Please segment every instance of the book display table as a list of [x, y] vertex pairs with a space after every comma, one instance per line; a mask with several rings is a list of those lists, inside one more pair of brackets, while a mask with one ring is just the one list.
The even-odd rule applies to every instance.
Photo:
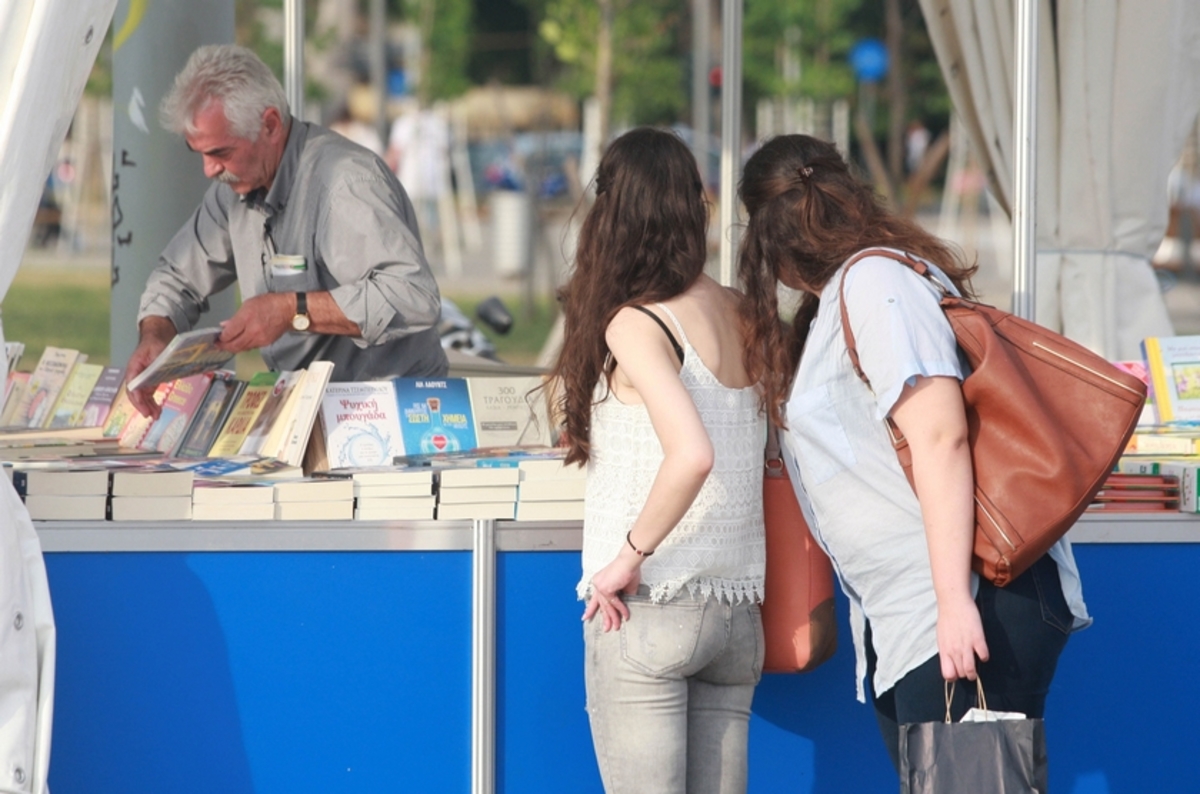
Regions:
[[[574, 600], [580, 538], [579, 522], [353, 522], [326, 524], [302, 522], [39, 523], [58, 629], [57, 686], [50, 786], [60, 792], [389, 792], [549, 794], [601, 792], [583, 706], [581, 605]], [[1072, 533], [1094, 626], [1072, 637], [1061, 660], [1046, 718], [1053, 790], [1070, 794], [1197, 791], [1200, 773], [1190, 759], [1199, 745], [1197, 660], [1200, 656], [1200, 518], [1180, 515], [1148, 516], [1086, 515]], [[877, 734], [872, 709], [854, 701], [853, 653], [842, 599], [840, 648], [832, 661], [808, 675], [765, 675], [756, 695], [751, 728], [750, 792], [895, 792], [896, 782]]]

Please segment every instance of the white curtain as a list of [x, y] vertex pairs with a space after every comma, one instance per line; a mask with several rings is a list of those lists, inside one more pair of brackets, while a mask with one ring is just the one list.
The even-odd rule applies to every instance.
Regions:
[[[1149, 261], [1165, 233], [1168, 212], [1167, 179], [1200, 108], [1200, 1], [1187, 0], [1043, 0], [1039, 3], [1037, 193], [1037, 320], [1112, 359], [1139, 358], [1142, 338], [1174, 333]], [[1015, 0], [921, 0], [922, 10], [957, 112], [961, 115], [999, 201], [1008, 210], [1012, 195]]]
[[[111, 20], [117, 0], [0, 0], [0, 301], [6, 293], [20, 265], [45, 181], [59, 152], [87, 78]], [[52, 722], [56, 636], [48, 584], [38, 539], [25, 508], [7, 478], [0, 476], [0, 792], [46, 792]]]

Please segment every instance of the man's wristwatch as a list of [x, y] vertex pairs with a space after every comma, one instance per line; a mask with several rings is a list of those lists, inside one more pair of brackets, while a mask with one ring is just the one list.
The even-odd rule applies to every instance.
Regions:
[[306, 292], [296, 292], [296, 312], [292, 319], [291, 324], [294, 330], [303, 332], [308, 330], [310, 326], [310, 319], [308, 315]]

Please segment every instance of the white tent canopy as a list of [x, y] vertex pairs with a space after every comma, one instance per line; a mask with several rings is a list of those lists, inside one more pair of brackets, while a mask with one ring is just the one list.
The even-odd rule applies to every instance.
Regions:
[[[1180, 0], [1040, 0], [1039, 5], [1037, 178], [1037, 320], [1112, 359], [1138, 358], [1143, 337], [1173, 333], [1150, 261], [1165, 232], [1168, 214], [1167, 177], [1200, 110], [1200, 1]], [[989, 173], [993, 192], [1007, 210], [1013, 198], [1014, 0], [921, 0], [922, 10], [956, 109], [971, 134], [973, 146]]]
[[[86, 81], [111, 20], [117, 0], [0, 0], [0, 301], [6, 293], [20, 265], [45, 180], [63, 142]], [[26, 510], [7, 478], [0, 476], [0, 614], [5, 615], [0, 634], [0, 790], [45, 792], [49, 764], [55, 663], [55, 630], [47, 580], [38, 539]]]

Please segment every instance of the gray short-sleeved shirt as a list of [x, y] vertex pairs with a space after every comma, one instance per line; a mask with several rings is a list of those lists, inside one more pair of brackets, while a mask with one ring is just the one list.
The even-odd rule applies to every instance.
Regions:
[[[413, 207], [396, 177], [377, 156], [327, 129], [293, 119], [284, 154], [270, 189], [241, 197], [224, 184], [213, 182], [195, 213], [167, 246], [142, 295], [138, 317], [168, 316], [180, 332], [192, 328], [210, 296], [237, 282], [244, 299], [268, 292], [328, 291], [346, 316], [361, 327], [362, 338], [290, 332], [260, 351], [269, 368], [280, 370], [302, 369], [315, 360], [333, 361], [335, 381], [356, 381], [401, 376], [444, 376], [448, 364], [436, 330], [441, 295], [424, 255]], [[299, 273], [272, 268], [269, 259], [275, 255], [303, 255], [308, 267]]]
[[[791, 472], [798, 472], [797, 491], [818, 540], [830, 555], [851, 605], [851, 623], [857, 655], [858, 694], [861, 701], [866, 668], [863, 644], [864, 619], [870, 622], [878, 662], [873, 687], [878, 695], [890, 689], [899, 679], [937, 653], [936, 629], [937, 609], [920, 506], [898, 462], [882, 421], [895, 405], [905, 385], [920, 377], [964, 377], [953, 333], [938, 303], [937, 289], [910, 269], [886, 257], [867, 257], [847, 273], [845, 297], [861, 364], [875, 392], [861, 381], [851, 367], [842, 331], [838, 292], [844, 269], [825, 286], [786, 409], [789, 428], [783, 440]], [[1078, 574], [1070, 548], [1065, 539], [1050, 552], [1058, 564], [1065, 594], [1079, 629], [1091, 622], [1082, 600]], [[934, 267], [934, 274], [953, 290], [943, 274]], [[977, 588], [977, 577], [972, 573], [972, 589]]]

